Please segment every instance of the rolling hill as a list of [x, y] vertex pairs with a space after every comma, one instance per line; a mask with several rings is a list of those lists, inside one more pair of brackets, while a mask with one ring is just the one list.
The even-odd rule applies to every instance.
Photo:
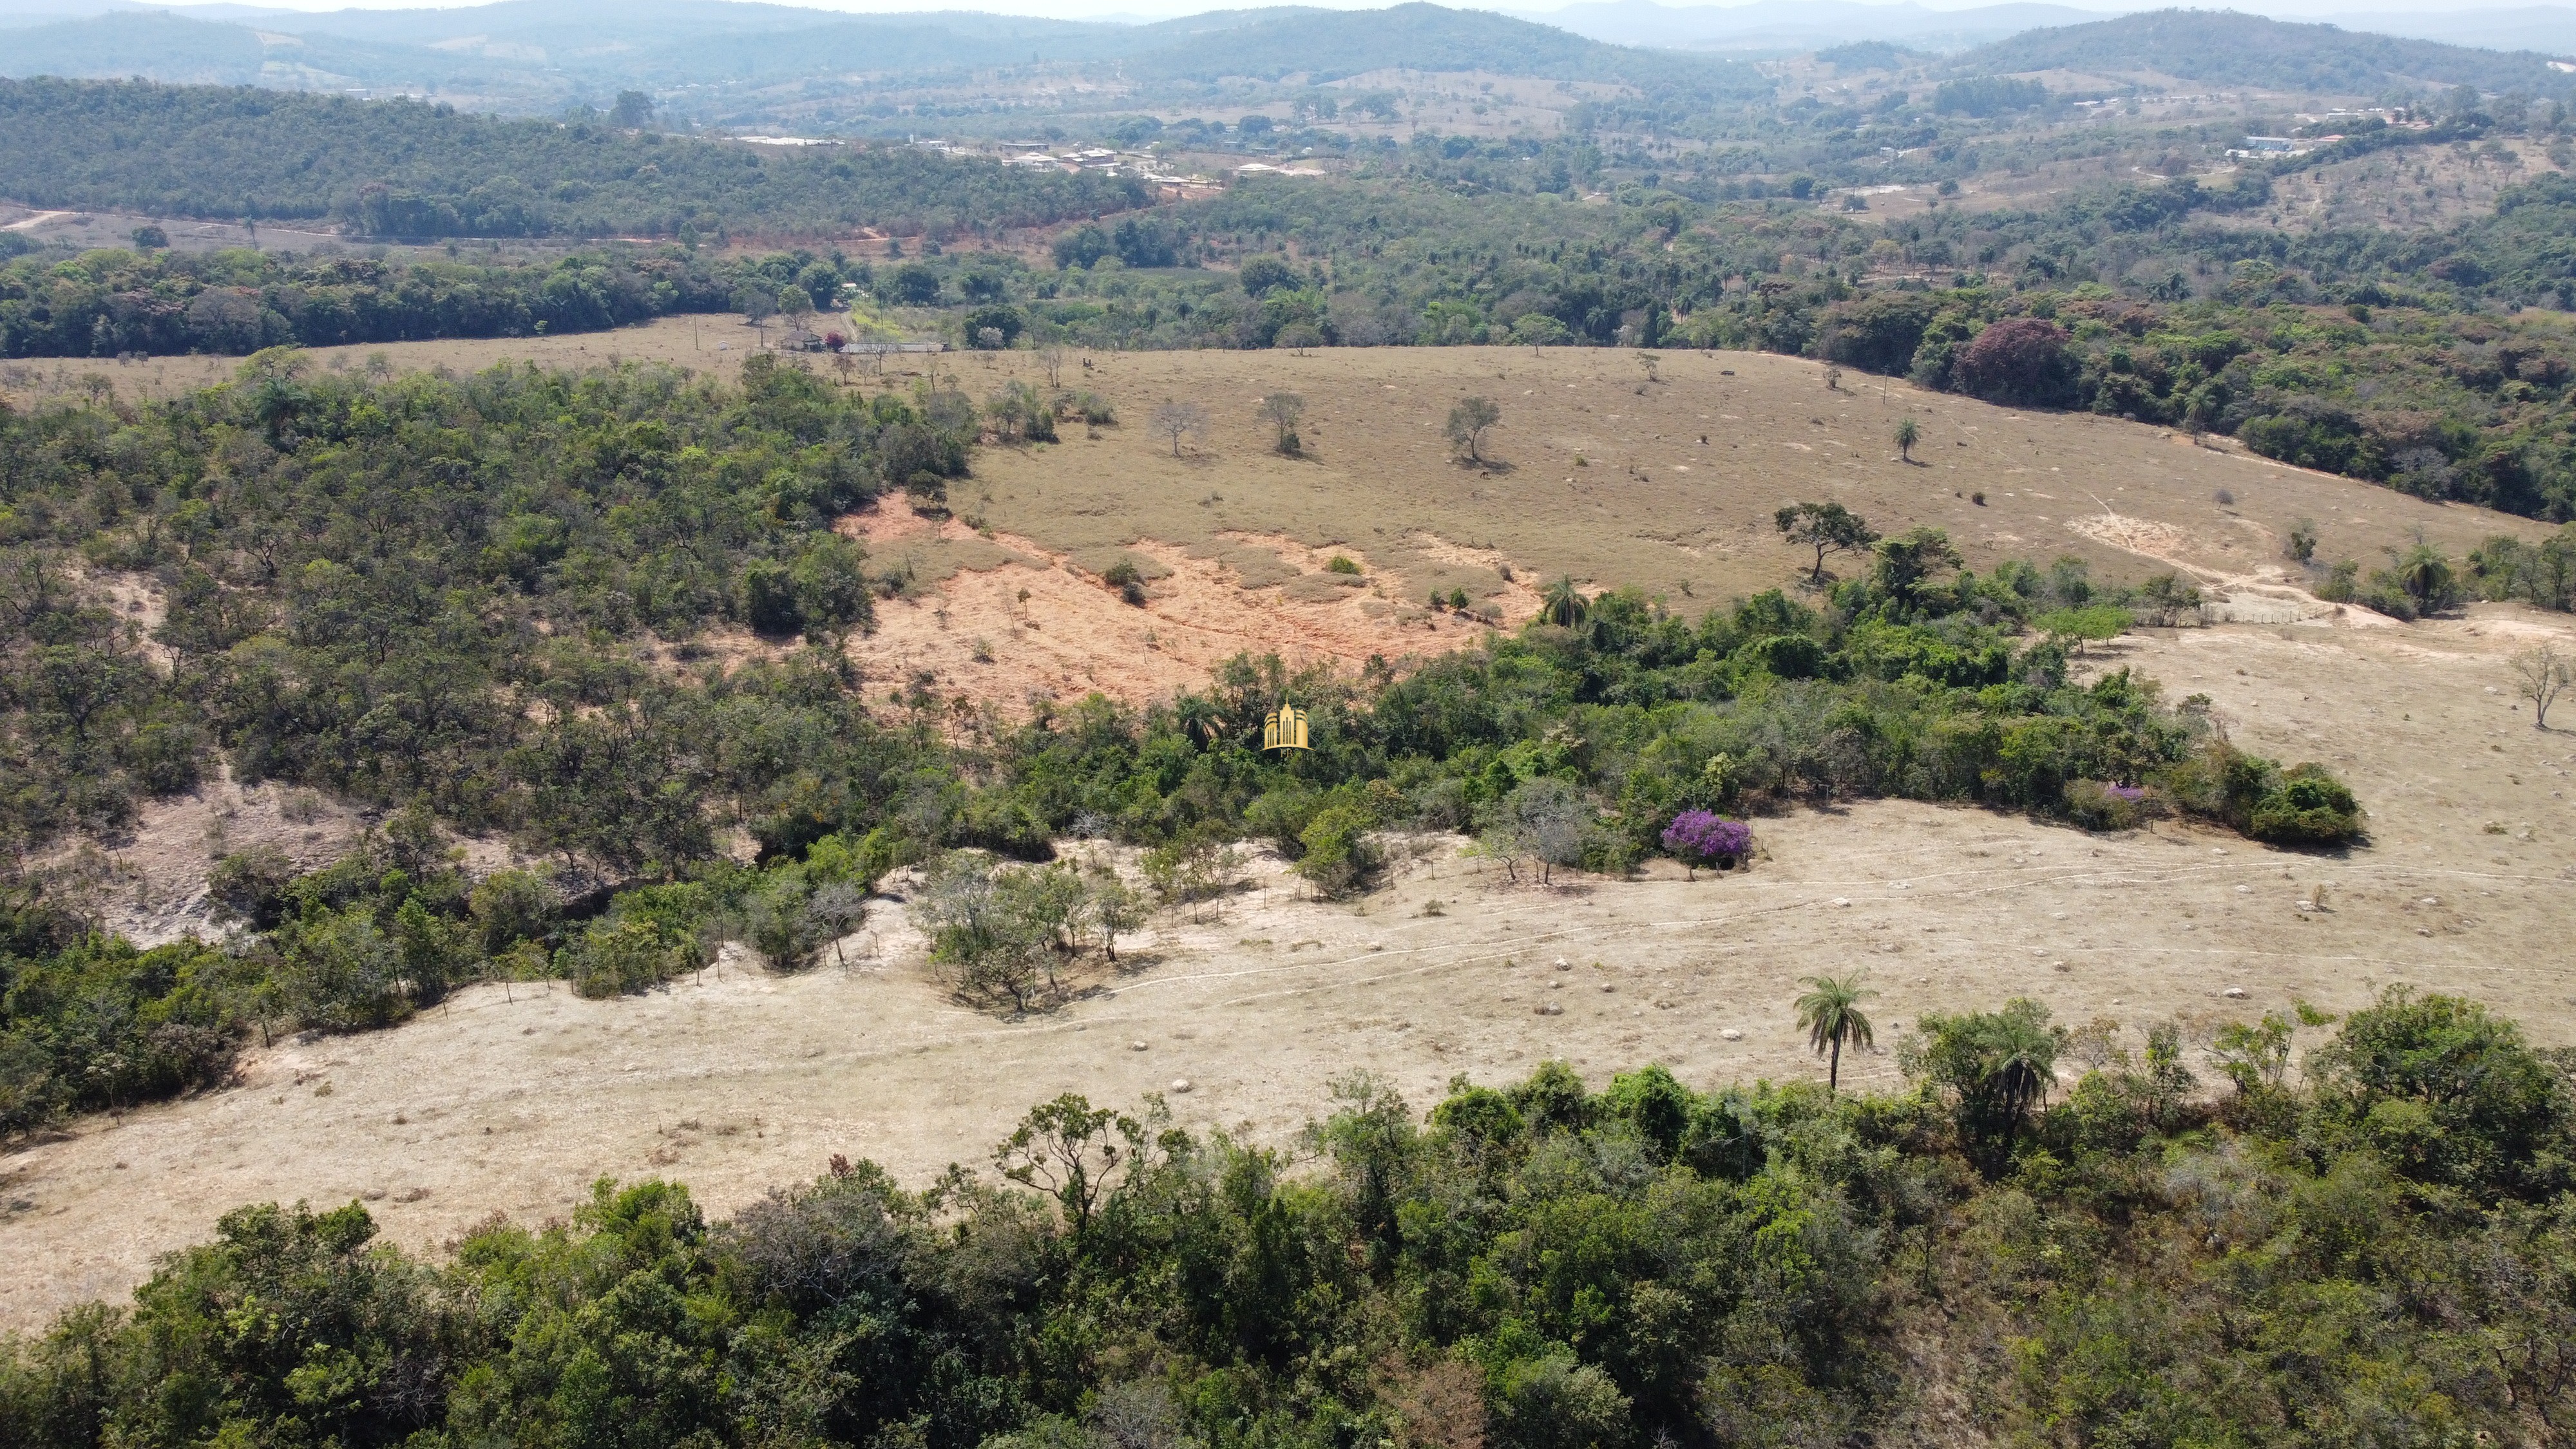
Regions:
[[760, 85], [801, 78], [942, 77], [983, 70], [1122, 62], [1127, 77], [1175, 84], [1304, 76], [1317, 82], [1388, 67], [1444, 72], [1477, 71], [1736, 96], [1762, 94], [1768, 86], [1752, 68], [1721, 60], [1611, 45], [1558, 28], [1487, 12], [1414, 3], [1367, 13], [1293, 7], [1212, 12], [1149, 24], [1075, 23], [961, 12], [850, 16], [788, 6], [671, 0], [628, 6], [589, 0], [504, 0], [494, 5], [447, 10], [347, 11], [313, 14], [208, 6], [189, 19], [154, 11], [120, 10], [14, 31], [0, 58], [0, 73], [315, 88], [405, 89], [451, 94], [473, 106], [526, 115], [629, 86]]
[[39, 207], [134, 210], [170, 216], [330, 219], [366, 234], [407, 236], [676, 235], [751, 224], [770, 232], [842, 234], [862, 226], [1027, 226], [1127, 209], [1146, 199], [1132, 179], [1016, 170], [900, 145], [791, 151], [579, 124], [504, 120], [413, 101], [370, 102], [273, 90], [44, 79], [0, 82], [0, 194]]
[[2233, 12], [2162, 10], [2093, 23], [2031, 31], [1954, 57], [1947, 68], [1955, 74], [2008, 74], [2052, 70], [2104, 73], [2149, 72], [2213, 84], [2368, 95], [2395, 88], [2468, 85], [2491, 91], [2518, 90], [2528, 95], [2564, 95], [2576, 86], [2576, 77], [2551, 69], [2546, 56], [2532, 52], [2501, 52], [2341, 29], [2333, 25], [2288, 23]]

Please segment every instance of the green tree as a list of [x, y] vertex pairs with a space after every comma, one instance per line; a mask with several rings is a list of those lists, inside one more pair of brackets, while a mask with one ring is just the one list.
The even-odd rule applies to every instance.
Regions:
[[1538, 617], [1543, 622], [1563, 628], [1572, 628], [1581, 624], [1589, 612], [1591, 602], [1571, 576], [1561, 576], [1546, 586], [1542, 593]]
[[1960, 567], [1963, 560], [1943, 529], [1920, 526], [1899, 536], [1878, 541], [1874, 581], [1883, 593], [1909, 611], [1919, 603], [1922, 590], [1936, 573]]
[[1823, 582], [1825, 561], [1832, 552], [1860, 552], [1879, 540], [1879, 535], [1860, 517], [1838, 502], [1817, 503], [1802, 502], [1780, 508], [1775, 515], [1775, 527], [1790, 543], [1814, 550], [1810, 581], [1819, 585]]
[[1295, 456], [1302, 450], [1296, 429], [1305, 407], [1305, 401], [1300, 394], [1282, 391], [1264, 395], [1259, 406], [1261, 416], [1273, 424], [1276, 432], [1275, 451], [1283, 455]]
[[1453, 444], [1462, 449], [1468, 462], [1478, 464], [1485, 462], [1480, 451], [1484, 434], [1500, 423], [1501, 411], [1498, 405], [1484, 396], [1470, 396], [1460, 400], [1449, 413], [1446, 425], [1447, 434]]
[[1874, 1044], [1874, 1029], [1861, 1004], [1878, 993], [1861, 985], [1865, 972], [1839, 977], [1820, 975], [1804, 978], [1803, 983], [1811, 989], [1797, 999], [1798, 1025], [1807, 1032], [1812, 1050], [1829, 1058], [1829, 1095], [1838, 1092], [1839, 1060], [1846, 1043], [1865, 1048]]
[[1916, 419], [1909, 413], [1900, 419], [1894, 428], [1893, 439], [1900, 450], [1900, 459], [1905, 462], [1911, 463], [1911, 448], [1921, 440], [1921, 429]]
[[2048, 1008], [2028, 998], [2016, 998], [1994, 1013], [1927, 1014], [1918, 1021], [1919, 1035], [1909, 1036], [1900, 1047], [1900, 1061], [1908, 1074], [1928, 1081], [1950, 1099], [1962, 1134], [1991, 1165], [1997, 1163], [2050, 1090], [2056, 1058], [2064, 1043], [2064, 1030], [2050, 1024]]
[[2437, 548], [2427, 543], [2418, 543], [2400, 552], [2393, 551], [2394, 565], [2391, 572], [2419, 615], [2433, 613], [2455, 602], [2457, 594], [2456, 573], [2448, 558]]
[[1143, 1164], [1147, 1141], [1144, 1123], [1110, 1109], [1094, 1108], [1079, 1094], [1068, 1093], [1032, 1109], [993, 1154], [994, 1164], [1006, 1179], [1047, 1192], [1059, 1205], [1068, 1224], [1077, 1234], [1088, 1228], [1104, 1197], [1122, 1177], [1132, 1177]]

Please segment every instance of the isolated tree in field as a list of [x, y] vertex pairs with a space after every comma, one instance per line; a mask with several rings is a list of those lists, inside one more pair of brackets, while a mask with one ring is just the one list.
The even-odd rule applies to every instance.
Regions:
[[1878, 541], [1879, 535], [1860, 517], [1839, 503], [1802, 502], [1779, 509], [1775, 515], [1775, 525], [1789, 542], [1815, 550], [1810, 581], [1821, 585], [1826, 557], [1837, 552], [1860, 552]]
[[1874, 1028], [1860, 1004], [1878, 993], [1861, 987], [1865, 972], [1843, 977], [1821, 975], [1805, 978], [1802, 983], [1810, 989], [1797, 1000], [1798, 1024], [1807, 1031], [1812, 1050], [1829, 1058], [1829, 1095], [1838, 1092], [1839, 1059], [1846, 1044], [1866, 1048], [1874, 1045]]
[[1571, 628], [1581, 623], [1588, 613], [1590, 603], [1570, 576], [1561, 576], [1543, 589], [1539, 616], [1544, 622], [1561, 627]]
[[1089, 923], [1097, 932], [1106, 959], [1114, 964], [1117, 960], [1116, 943], [1119, 936], [1141, 929], [1147, 918], [1146, 904], [1142, 896], [1113, 871], [1104, 868], [1093, 873], [1087, 881], [1087, 907]]
[[864, 921], [866, 913], [866, 891], [852, 882], [835, 881], [816, 888], [807, 903], [807, 912], [819, 933], [832, 943], [836, 960], [846, 974], [847, 963], [842, 941]]
[[1306, 405], [1301, 395], [1285, 391], [1271, 393], [1263, 397], [1259, 405], [1259, 415], [1272, 423], [1276, 431], [1275, 450], [1282, 455], [1294, 456], [1301, 451], [1302, 445], [1297, 432], [1297, 426]]
[[934, 864], [911, 902], [911, 914], [930, 941], [932, 962], [951, 970], [961, 994], [991, 1000], [1007, 996], [1015, 1010], [1025, 1010], [1036, 987], [1038, 959], [1045, 948], [998, 879], [989, 861], [971, 852], [952, 851]]
[[657, 105], [647, 93], [635, 90], [624, 90], [619, 92], [608, 114], [609, 124], [623, 129], [636, 130], [650, 125]]
[[1066, 357], [1066, 349], [1060, 345], [1050, 344], [1038, 349], [1038, 359], [1047, 379], [1050, 389], [1061, 387], [1061, 373]]
[[1499, 423], [1501, 412], [1497, 404], [1482, 396], [1469, 396], [1455, 405], [1448, 416], [1446, 432], [1453, 443], [1463, 450], [1468, 462], [1481, 464], [1485, 461], [1481, 455], [1481, 441], [1485, 432]]
[[1571, 784], [1551, 776], [1541, 776], [1521, 784], [1502, 799], [1480, 809], [1480, 848], [1488, 855], [1502, 860], [1508, 873], [1517, 880], [1517, 861], [1524, 856], [1535, 860], [1542, 884], [1550, 883], [1554, 866], [1579, 864], [1595, 812]]
[[2559, 694], [2576, 680], [2576, 661], [2561, 653], [2553, 644], [2544, 643], [2513, 657], [2511, 663], [2521, 696], [2534, 704], [2534, 728], [2546, 730], [2546, 715]]
[[1197, 404], [1168, 401], [1155, 409], [1150, 418], [1150, 425], [1155, 433], [1170, 440], [1174, 458], [1181, 456], [1181, 441], [1186, 436], [1195, 439], [1204, 437], [1208, 424], [1206, 411]]
[[1910, 451], [1921, 439], [1921, 429], [1916, 419], [1910, 414], [1900, 419], [1894, 429], [1893, 440], [1899, 448], [1901, 461], [1912, 463]]

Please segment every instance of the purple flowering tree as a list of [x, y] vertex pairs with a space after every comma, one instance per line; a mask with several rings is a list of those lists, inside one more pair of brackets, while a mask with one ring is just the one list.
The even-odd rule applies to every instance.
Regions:
[[1733, 866], [1750, 851], [1751, 827], [1744, 822], [1729, 820], [1703, 810], [1686, 810], [1677, 815], [1661, 836], [1663, 847], [1695, 872], [1697, 866]]

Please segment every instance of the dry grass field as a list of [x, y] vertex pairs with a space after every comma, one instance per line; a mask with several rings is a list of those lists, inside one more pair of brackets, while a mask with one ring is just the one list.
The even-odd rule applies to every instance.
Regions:
[[[2317, 521], [2324, 555], [2369, 559], [2420, 534], [2455, 552], [2489, 533], [2540, 527], [2264, 462], [2114, 420], [2016, 413], [1851, 377], [1830, 391], [1815, 364], [1768, 356], [1665, 354], [1652, 381], [1635, 352], [1406, 351], [1095, 356], [1066, 370], [1117, 403], [1124, 423], [1046, 447], [985, 449], [939, 525], [894, 502], [843, 524], [916, 581], [857, 650], [873, 683], [914, 678], [1008, 709], [1035, 693], [1159, 696], [1241, 647], [1353, 662], [1471, 645], [1483, 628], [1417, 606], [1431, 588], [1463, 587], [1514, 621], [1550, 576], [1639, 586], [1688, 611], [1791, 579], [1804, 562], [1773, 535], [1770, 510], [1799, 498], [1842, 500], [1881, 527], [1946, 526], [1981, 570], [2008, 556], [2083, 556], [2106, 578], [2181, 568], [2244, 622], [2134, 635], [2087, 655], [2086, 668], [2140, 667], [2175, 693], [2205, 693], [2241, 745], [2341, 772], [2373, 814], [2372, 842], [2341, 857], [2292, 854], [2176, 824], [2108, 837], [1980, 811], [1888, 802], [1758, 821], [1764, 857], [1739, 876], [1566, 880], [1550, 891], [1479, 873], [1454, 838], [1422, 838], [1396, 881], [1354, 905], [1303, 900], [1275, 858], [1253, 858], [1219, 918], [1160, 921], [1121, 973], [1058, 1011], [1011, 1022], [958, 1006], [929, 974], [899, 904], [880, 899], [841, 963], [782, 978], [731, 961], [701, 979], [625, 1001], [480, 987], [403, 1029], [257, 1050], [228, 1089], [119, 1116], [0, 1155], [0, 1326], [125, 1287], [240, 1201], [365, 1199], [398, 1241], [431, 1245], [495, 1211], [535, 1221], [565, 1211], [595, 1175], [675, 1174], [722, 1211], [839, 1153], [877, 1158], [910, 1180], [983, 1154], [1027, 1105], [1066, 1089], [1124, 1105], [1161, 1090], [1179, 1121], [1290, 1142], [1340, 1072], [1376, 1070], [1425, 1106], [1454, 1073], [1495, 1080], [1562, 1056], [1591, 1078], [1659, 1059], [1696, 1084], [1820, 1073], [1789, 1021], [1798, 976], [1867, 967], [1886, 1041], [1923, 1013], [2036, 994], [2066, 1022], [2183, 1020], [2196, 1036], [2299, 995], [2342, 1011], [2391, 981], [2471, 993], [2519, 1017], [2544, 1046], [2576, 1042], [2576, 987], [2566, 971], [2576, 734], [2531, 729], [2505, 660], [2537, 638], [2576, 639], [2571, 620], [2496, 605], [2411, 627], [2318, 604], [2298, 589], [2278, 545], [2293, 518]], [[398, 367], [657, 356], [707, 366], [717, 324], [678, 322], [606, 337], [381, 348]], [[1441, 422], [1468, 393], [1502, 404], [1491, 469], [1455, 463]], [[1277, 457], [1254, 403], [1281, 388], [1306, 397], [1308, 458]], [[1144, 421], [1166, 399], [1204, 406], [1214, 426], [1175, 453]], [[1036, 365], [1016, 356], [942, 360], [978, 396]], [[1120, 604], [1096, 574], [1123, 557], [1149, 576], [1145, 606]], [[1924, 425], [1917, 465], [1898, 460], [1889, 431], [1910, 410]], [[1893, 1085], [1892, 1057], [1846, 1064], [1858, 1082]]]

